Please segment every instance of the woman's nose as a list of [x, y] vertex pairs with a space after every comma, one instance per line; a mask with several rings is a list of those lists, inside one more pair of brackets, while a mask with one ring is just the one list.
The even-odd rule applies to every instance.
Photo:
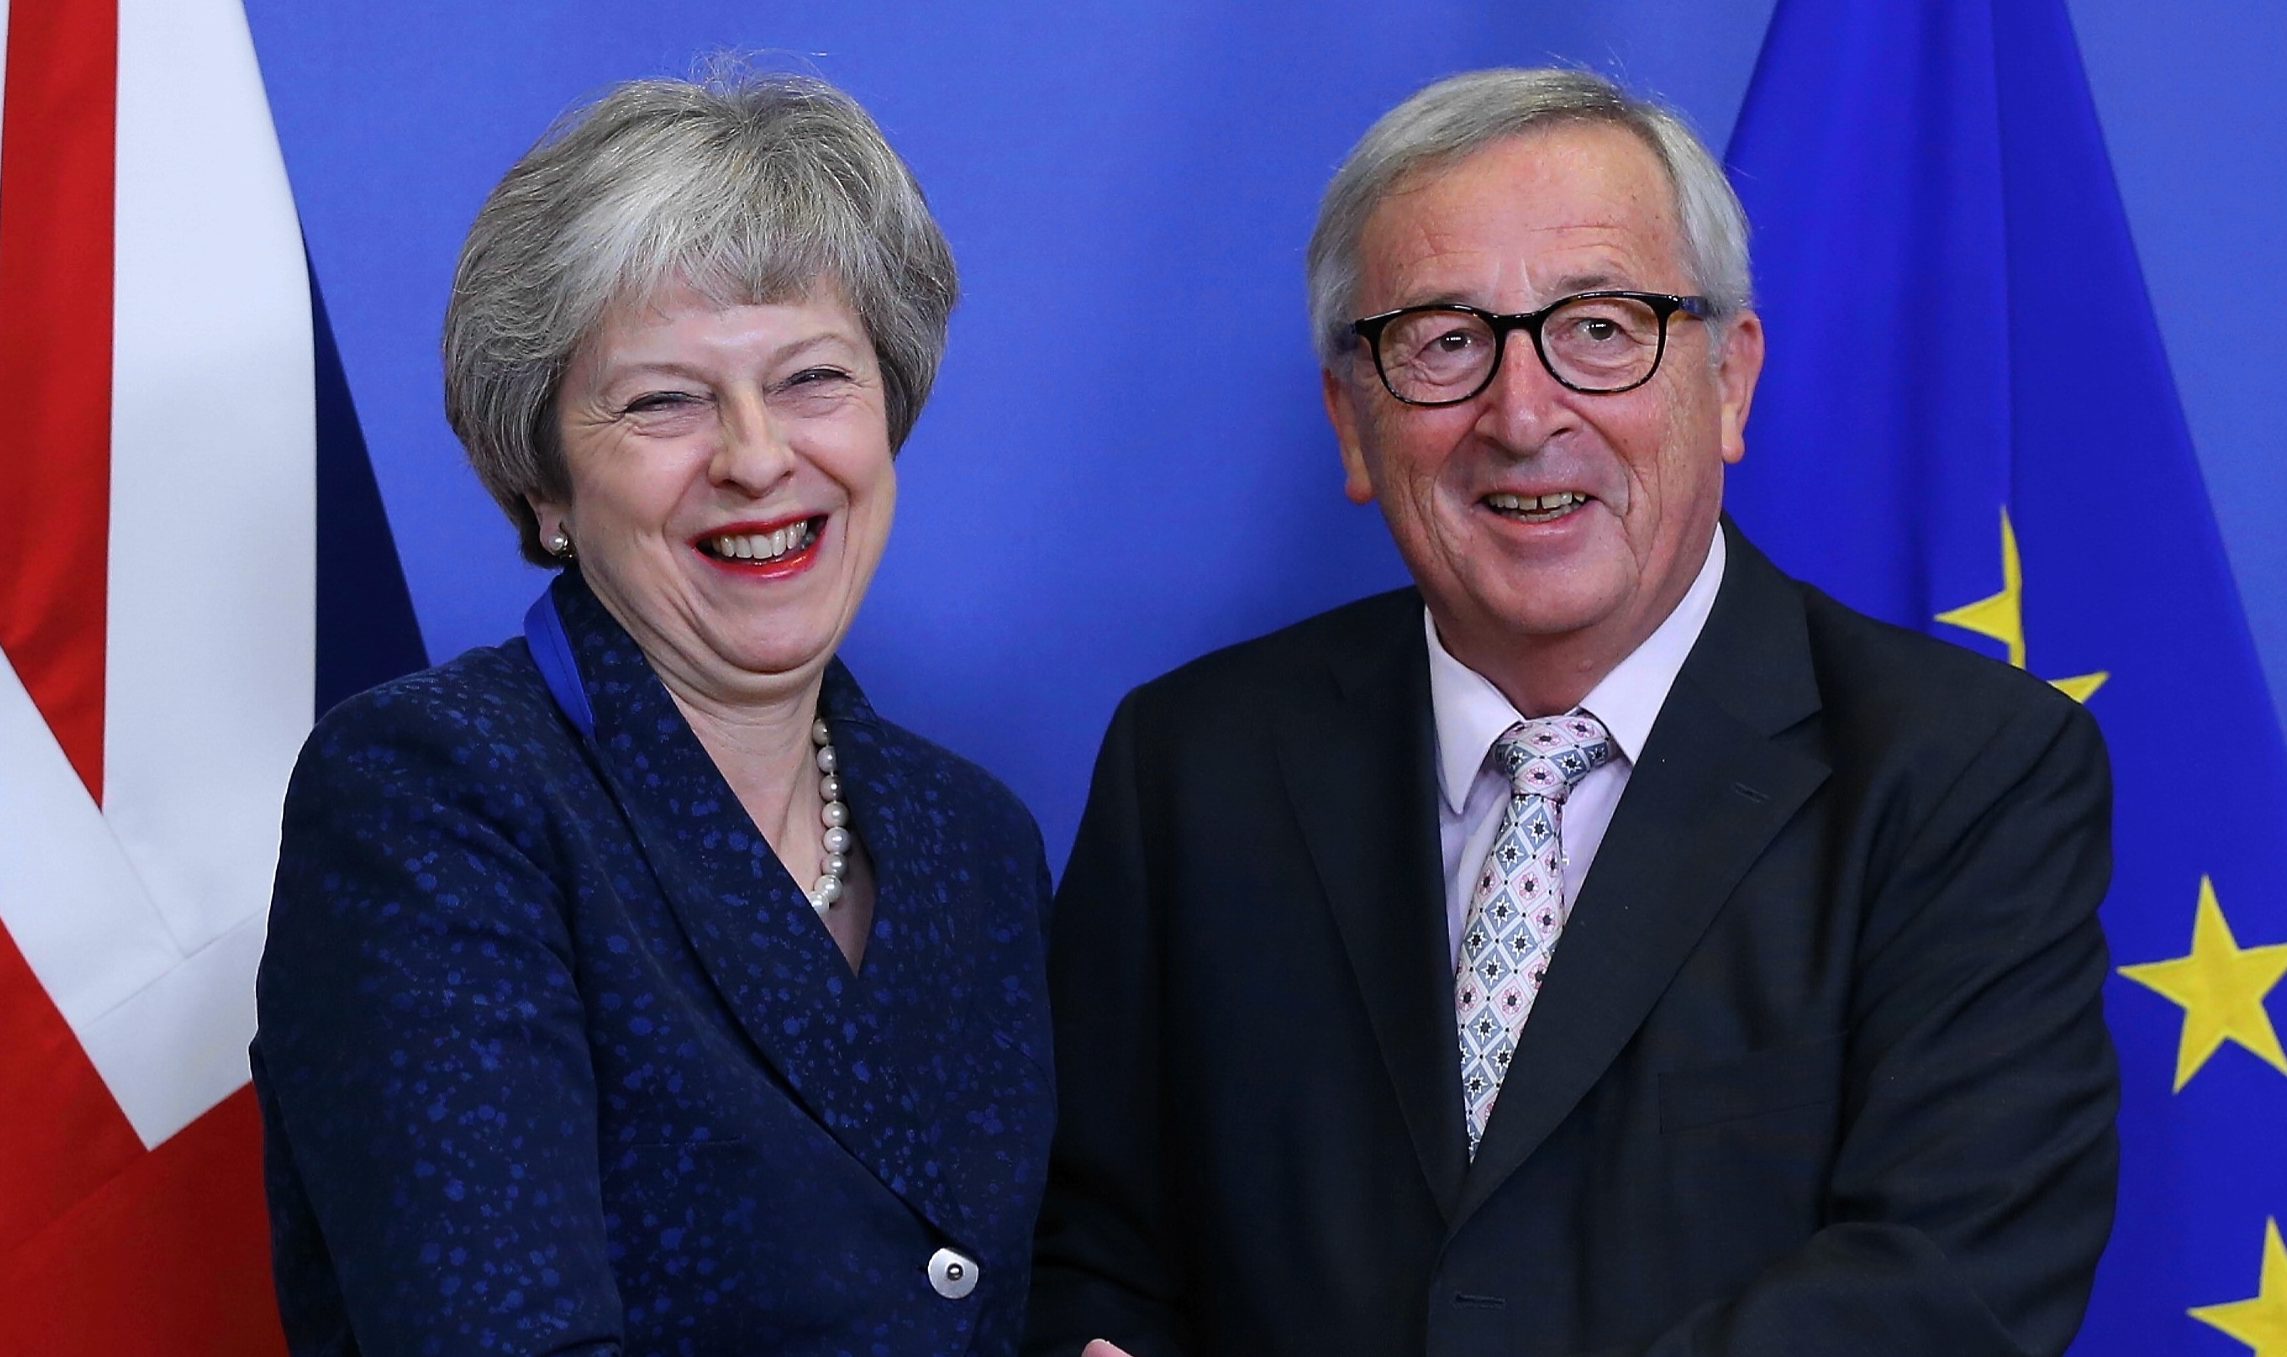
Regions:
[[785, 423], [775, 417], [758, 394], [731, 395], [723, 400], [718, 439], [709, 470], [710, 477], [719, 484], [734, 485], [758, 497], [789, 475], [796, 459]]

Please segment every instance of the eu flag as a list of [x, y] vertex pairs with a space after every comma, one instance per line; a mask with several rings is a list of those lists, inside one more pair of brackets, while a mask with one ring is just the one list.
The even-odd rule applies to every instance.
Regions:
[[[2287, 1217], [2287, 1062], [2277, 1032], [2287, 955], [2287, 761], [2182, 414], [2062, 0], [1934, 0], [1882, 5], [1780, 0], [1730, 151], [1734, 177], [1752, 215], [1770, 358], [1749, 429], [1751, 454], [1727, 491], [1734, 514], [1779, 562], [1869, 612], [2005, 657], [2087, 704], [2105, 729], [2117, 777], [2116, 876], [2103, 913], [2116, 971], [2106, 1002], [2121, 1056], [2123, 1164], [2118, 1222], [2075, 1353], [2287, 1356], [2287, 1257], [2276, 1222]], [[2218, 317], [2201, 339], [2265, 352], [2275, 317]]]

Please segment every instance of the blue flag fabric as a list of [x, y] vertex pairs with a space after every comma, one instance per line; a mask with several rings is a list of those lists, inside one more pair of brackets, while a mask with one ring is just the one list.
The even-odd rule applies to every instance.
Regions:
[[316, 439], [317, 553], [317, 598], [314, 715], [321, 716], [344, 698], [427, 665], [424, 647], [323, 296], [314, 270], [310, 270]]
[[[1732, 512], [1782, 565], [1869, 612], [2010, 659], [2086, 702], [2105, 730], [2116, 773], [2116, 876], [2103, 915], [2116, 969], [2106, 1000], [2121, 1057], [2123, 1162], [2118, 1220], [2076, 1354], [2287, 1354], [2287, 1261], [2274, 1220], [2287, 1219], [2287, 1062], [2276, 1035], [2287, 965], [2287, 759], [2190, 442], [2067, 15], [2061, 0], [1935, 0], [1903, 6], [1780, 0], [1735, 136], [1729, 161], [1754, 223], [1769, 360], [1749, 428], [1750, 455], [1726, 489]], [[2194, 341], [2262, 348], [2272, 317], [2216, 316]]]

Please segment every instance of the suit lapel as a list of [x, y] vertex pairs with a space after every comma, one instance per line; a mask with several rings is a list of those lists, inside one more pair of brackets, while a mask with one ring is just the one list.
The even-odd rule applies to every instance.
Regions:
[[918, 932], [893, 926], [910, 911], [914, 875], [928, 866], [904, 861], [902, 783], [878, 752], [881, 727], [840, 665], [830, 672], [822, 704], [844, 758], [845, 793], [876, 869], [879, 900], [864, 973], [857, 977], [754, 825], [641, 653], [573, 572], [565, 574], [555, 594], [596, 719], [591, 749], [679, 926], [728, 1011], [814, 1119], [881, 1182], [946, 1232], [959, 1235], [966, 1216], [935, 1165], [930, 1110], [906, 1078], [895, 1009], [902, 986], [885, 982], [889, 972], [949, 963]]
[[1524, 1029], [1477, 1158], [1469, 1168], [1454, 1221], [1466, 1219], [1535, 1151], [1617, 1058], [1748, 869], [1826, 776], [1827, 766], [1776, 738], [1816, 711], [1818, 702], [1800, 601], [1787, 581], [1727, 525], [1729, 561], [1715, 609], [1663, 706], [1564, 931], [1548, 980]]
[[1433, 731], [1419, 597], [1409, 590], [1372, 601], [1358, 619], [1360, 636], [1330, 652], [1332, 683], [1283, 711], [1277, 744], [1282, 772], [1432, 1197], [1449, 1217], [1460, 1188], [1466, 1156], [1439, 848]]
[[[875, 870], [875, 913], [856, 996], [876, 1017], [883, 1074], [865, 1089], [866, 1115], [883, 1123], [873, 1142], [876, 1173], [950, 1235], [966, 1237], [972, 1214], [947, 1171], [960, 1160], [967, 1106], [946, 1103], [960, 1081], [952, 1071], [977, 1059], [981, 1049], [963, 1015], [946, 1010], [974, 994], [983, 920], [974, 915], [974, 897], [949, 886], [960, 873], [945, 837], [948, 818], [933, 804], [934, 792], [915, 783], [924, 763], [903, 733], [877, 719], [846, 670], [837, 663], [828, 675], [822, 701], [832, 727], [854, 829]], [[932, 1078], [905, 1078], [921, 1071], [934, 1071]]]

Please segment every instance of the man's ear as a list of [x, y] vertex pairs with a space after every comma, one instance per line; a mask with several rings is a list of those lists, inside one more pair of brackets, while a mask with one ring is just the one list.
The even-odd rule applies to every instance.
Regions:
[[1765, 339], [1758, 315], [1751, 311], [1744, 311], [1727, 323], [1716, 377], [1720, 404], [1719, 411], [1722, 455], [1726, 463], [1737, 464], [1745, 455], [1744, 429], [1765, 356]]
[[1358, 427], [1360, 418], [1351, 389], [1329, 369], [1322, 369], [1322, 393], [1327, 413], [1337, 437], [1341, 459], [1345, 472], [1344, 493], [1357, 505], [1371, 504], [1375, 498], [1374, 486], [1364, 455]]

